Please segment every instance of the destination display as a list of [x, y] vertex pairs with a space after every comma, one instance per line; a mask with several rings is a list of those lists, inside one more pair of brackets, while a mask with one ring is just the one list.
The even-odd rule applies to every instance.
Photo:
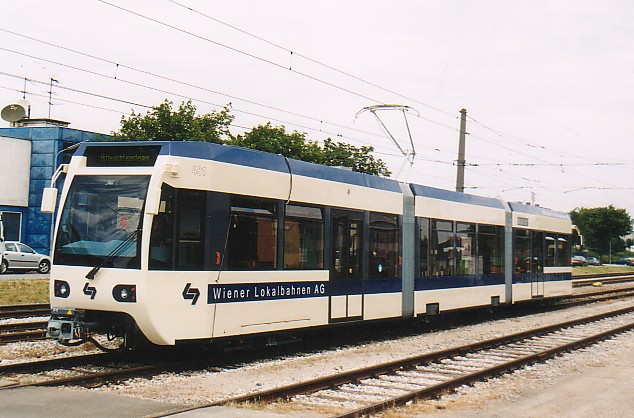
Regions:
[[87, 159], [87, 167], [111, 167], [134, 166], [154, 166], [161, 149], [161, 145], [152, 145], [150, 146], [111, 146], [107, 147], [101, 146], [88, 146], [83, 154]]

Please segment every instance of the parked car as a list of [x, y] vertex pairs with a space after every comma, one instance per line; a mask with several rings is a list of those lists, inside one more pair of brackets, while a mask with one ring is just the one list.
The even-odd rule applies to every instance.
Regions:
[[622, 258], [614, 262], [617, 264], [629, 266], [634, 266], [634, 258]]
[[598, 258], [594, 257], [587, 257], [586, 259], [587, 265], [597, 266], [601, 266], [602, 264], [600, 260]]
[[0, 264], [0, 274], [6, 273], [8, 270], [19, 271], [36, 271], [43, 274], [49, 273], [51, 264], [50, 259], [47, 255], [40, 254], [28, 246], [22, 243], [13, 241], [7, 241], [0, 244], [0, 245], [4, 245], [4, 256]]
[[586, 266], [587, 264], [586, 258], [583, 256], [573, 256], [572, 261], [571, 259], [571, 264], [573, 267], [576, 266]]

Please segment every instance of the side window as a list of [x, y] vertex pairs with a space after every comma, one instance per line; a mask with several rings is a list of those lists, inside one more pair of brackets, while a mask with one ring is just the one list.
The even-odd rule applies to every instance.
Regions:
[[420, 262], [419, 271], [420, 277], [430, 277], [429, 268], [429, 263], [430, 257], [429, 253], [430, 249], [430, 219], [426, 218], [417, 218], [418, 222], [419, 238], [419, 256]]
[[531, 237], [528, 230], [516, 229], [515, 232], [514, 259], [514, 272], [519, 274], [531, 272]]
[[35, 251], [26, 245], [18, 243], [17, 245], [20, 252], [25, 253], [35, 253]]
[[232, 196], [231, 203], [231, 215], [228, 240], [228, 270], [273, 270], [277, 268], [277, 225], [276, 202], [272, 200], [238, 196]]
[[324, 269], [324, 224], [323, 209], [319, 208], [290, 204], [286, 206], [286, 211], [284, 227], [284, 269], [298, 270], [317, 269]]
[[460, 275], [474, 275], [478, 273], [476, 245], [476, 225], [471, 223], [466, 223], [456, 222], [456, 252], [457, 274]]
[[361, 278], [363, 274], [362, 268], [363, 262], [363, 213], [343, 210], [332, 210], [332, 255], [331, 278], [336, 279]]
[[389, 214], [370, 213], [369, 238], [369, 278], [394, 278], [398, 277], [399, 238], [398, 216]]
[[177, 206], [176, 217], [176, 268], [179, 270], [204, 270], [204, 238], [206, 206], [205, 192], [193, 190], [178, 190], [176, 202]]
[[543, 272], [544, 262], [544, 232], [538, 231], [532, 231], [532, 243], [531, 266], [531, 273], [539, 273]]
[[557, 235], [553, 233], [546, 232], [544, 236], [544, 241], [546, 250], [544, 266], [547, 267], [552, 267], [556, 266], [556, 259], [557, 239]]
[[161, 199], [158, 214], [154, 216], [152, 227], [150, 242], [149, 261], [149, 270], [169, 270], [173, 269], [174, 252], [174, 188], [164, 184], [162, 188]]
[[431, 220], [430, 249], [430, 265], [431, 269], [430, 276], [450, 276], [454, 275], [454, 242], [453, 221]]
[[16, 245], [12, 243], [5, 243], [5, 250], [8, 251], [13, 251], [13, 252], [17, 251]]
[[570, 262], [571, 254], [571, 235], [559, 234], [557, 240], [557, 257], [556, 266], [569, 266]]
[[483, 274], [504, 274], [504, 227], [487, 225], [479, 225], [478, 234], [478, 257], [482, 265], [480, 268]]

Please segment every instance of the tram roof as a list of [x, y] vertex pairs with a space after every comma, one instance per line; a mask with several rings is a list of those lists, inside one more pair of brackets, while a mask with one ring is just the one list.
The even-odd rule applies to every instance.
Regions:
[[503, 202], [498, 199], [485, 197], [452, 191], [414, 184], [409, 184], [414, 196], [424, 197], [473, 205], [488, 207], [505, 210], [506, 208]]
[[266, 152], [226, 145], [197, 141], [136, 141], [134, 142], [101, 142], [85, 143], [77, 150], [77, 155], [83, 155], [88, 147], [115, 147], [162, 146], [158, 155], [168, 155], [214, 161], [287, 173], [289, 172], [289, 167], [292, 174], [338, 182], [400, 193], [399, 183], [394, 180], [352, 171], [346, 169], [321, 165], [292, 159], [285, 159], [283, 156]]
[[517, 202], [509, 202], [510, 207], [513, 212], [529, 214], [534, 215], [545, 216], [562, 219], [569, 220], [570, 216], [568, 213], [557, 211], [550, 209], [532, 205], [529, 205]]

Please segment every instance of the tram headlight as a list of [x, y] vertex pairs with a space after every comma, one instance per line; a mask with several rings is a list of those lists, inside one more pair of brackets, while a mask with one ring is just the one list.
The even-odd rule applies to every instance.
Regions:
[[68, 298], [70, 294], [70, 286], [68, 282], [61, 280], [54, 280], [54, 293], [55, 297], [64, 298]]
[[113, 288], [112, 294], [114, 299], [119, 302], [130, 303], [136, 303], [136, 285], [118, 285]]

